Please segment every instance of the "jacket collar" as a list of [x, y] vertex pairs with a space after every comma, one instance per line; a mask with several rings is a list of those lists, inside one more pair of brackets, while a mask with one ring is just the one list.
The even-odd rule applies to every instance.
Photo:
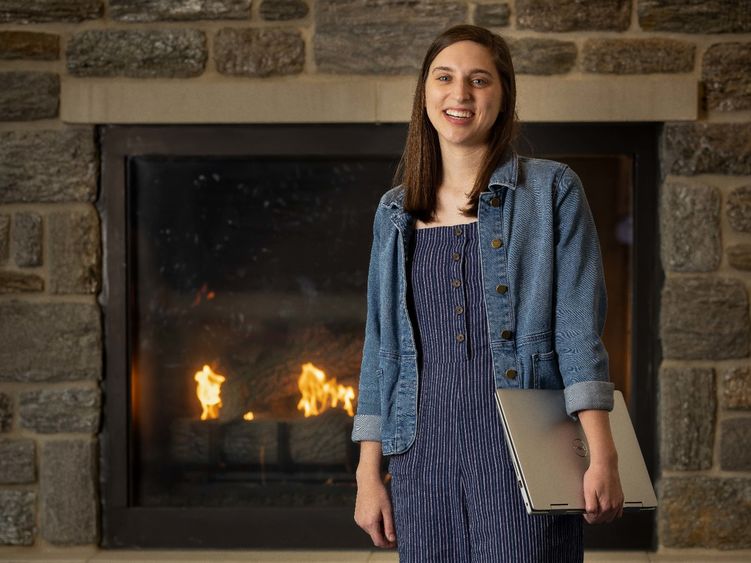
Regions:
[[[517, 186], [518, 172], [518, 155], [514, 149], [509, 146], [504, 154], [502, 161], [494, 171], [488, 184], [489, 190], [495, 192], [499, 191], [501, 187], [505, 186], [515, 190]], [[382, 204], [387, 207], [403, 209], [403, 204], [405, 193], [404, 187], [400, 185], [398, 190], [394, 190], [394, 194], [387, 199]]]

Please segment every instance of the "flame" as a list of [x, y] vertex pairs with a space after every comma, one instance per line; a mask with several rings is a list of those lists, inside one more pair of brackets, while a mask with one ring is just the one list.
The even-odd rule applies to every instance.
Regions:
[[325, 372], [315, 367], [313, 363], [309, 362], [302, 365], [302, 372], [298, 379], [298, 384], [302, 397], [298, 403], [297, 408], [304, 411], [306, 417], [319, 414], [329, 407], [336, 407], [339, 401], [343, 402], [342, 406], [350, 416], [354, 416], [352, 404], [355, 394], [351, 386], [346, 387], [337, 383], [335, 377], [327, 381]]
[[243, 415], [243, 419], [246, 420], [250, 421], [254, 419], [254, 415], [252, 411], [249, 411]]
[[206, 301], [215, 299], [215, 292], [208, 290], [208, 286], [205, 282], [196, 294], [192, 306], [196, 306], [200, 304], [202, 300], [202, 296], [205, 296]]
[[197, 382], [197, 394], [202, 406], [201, 420], [214, 419], [218, 418], [219, 409], [222, 405], [220, 394], [221, 394], [221, 384], [225, 381], [225, 377], [212, 371], [208, 365], [204, 365], [201, 371], [195, 373], [194, 378]]

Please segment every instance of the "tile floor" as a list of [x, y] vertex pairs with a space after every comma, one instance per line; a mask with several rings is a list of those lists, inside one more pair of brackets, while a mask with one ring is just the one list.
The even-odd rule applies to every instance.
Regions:
[[[297, 551], [229, 550], [225, 551], [141, 550], [101, 550], [93, 548], [84, 549], [78, 548], [48, 550], [21, 548], [0, 548], [0, 561], [12, 563], [29, 561], [57, 563], [118, 563], [127, 562], [150, 563], [182, 563], [186, 562], [221, 563], [398, 563], [396, 552], [380, 551]], [[592, 551], [585, 553], [585, 563], [633, 562], [638, 563], [663, 562], [696, 562], [751, 563], [751, 550], [725, 552], [702, 550], [663, 550], [656, 552]]]

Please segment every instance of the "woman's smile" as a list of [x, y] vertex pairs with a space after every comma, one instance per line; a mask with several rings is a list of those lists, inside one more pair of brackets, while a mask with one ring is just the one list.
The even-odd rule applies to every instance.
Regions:
[[449, 122], [459, 125], [465, 125], [471, 122], [471, 121], [474, 116], [474, 112], [468, 110], [456, 109], [448, 109], [443, 111], [444, 115]]

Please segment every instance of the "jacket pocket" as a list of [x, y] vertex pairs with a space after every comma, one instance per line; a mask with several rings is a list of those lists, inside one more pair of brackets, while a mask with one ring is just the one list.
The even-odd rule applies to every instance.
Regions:
[[532, 354], [533, 388], [538, 389], [560, 389], [564, 388], [563, 382], [560, 373], [556, 351], [553, 350], [548, 352]]

